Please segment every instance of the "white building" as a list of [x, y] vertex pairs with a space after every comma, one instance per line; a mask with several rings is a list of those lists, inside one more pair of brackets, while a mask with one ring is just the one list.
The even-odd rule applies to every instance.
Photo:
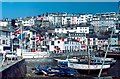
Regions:
[[58, 38], [56, 39], [51, 39], [51, 41], [49, 43], [49, 51], [55, 52], [56, 53], [65, 52], [69, 52], [76, 51], [80, 50], [80, 42], [78, 42], [74, 40], [66, 38], [65, 39], [63, 38]]
[[[96, 31], [99, 31], [99, 30], [109, 30], [107, 28], [110, 28], [116, 26], [116, 22], [119, 19], [116, 17], [116, 13], [115, 12], [98, 13], [94, 15], [91, 23], [93, 26], [95, 26], [96, 29]], [[100, 29], [102, 27], [107, 27], [106, 29]], [[99, 30], [98, 30], [99, 29]]]
[[106, 50], [109, 43], [108, 42], [109, 37], [107, 36], [100, 36], [102, 37], [98, 37], [98, 49], [105, 50]]
[[90, 22], [93, 16], [92, 14], [68, 14], [67, 16], [63, 16], [62, 19], [62, 25], [69, 24], [74, 24], [87, 23], [89, 20]]
[[22, 20], [22, 25], [25, 26], [33, 26], [35, 23], [33, 18], [24, 18], [24, 20]]
[[55, 30], [56, 33], [69, 33], [67, 32], [76, 33], [83, 33], [88, 34], [89, 32], [89, 25], [85, 24], [80, 24], [79, 26], [75, 27], [56, 27]]
[[4, 22], [0, 21], [0, 26], [7, 26], [8, 24], [8, 22]]
[[81, 47], [81, 46], [80, 42], [76, 41], [77, 40], [67, 39], [67, 41], [65, 41], [65, 51], [72, 52], [76, 51], [80, 51]]
[[0, 51], [10, 50], [10, 33], [11, 32], [7, 31], [0, 30]]
[[90, 51], [91, 50], [97, 49], [98, 43], [98, 37], [95, 35], [88, 35], [87, 38], [87, 43], [86, 41], [87, 45], [87, 47]]

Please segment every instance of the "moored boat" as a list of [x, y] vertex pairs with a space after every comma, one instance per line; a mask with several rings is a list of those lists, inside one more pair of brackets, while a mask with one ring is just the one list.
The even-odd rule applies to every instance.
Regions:
[[98, 64], [102, 64], [104, 60], [104, 65], [110, 64], [111, 65], [115, 64], [116, 60], [113, 59], [115, 58], [110, 58], [98, 57], [92, 57], [91, 60], [92, 62]]
[[63, 65], [67, 66], [68, 65], [68, 61], [74, 62], [78, 62], [80, 60], [76, 57], [68, 58], [68, 57], [65, 59], [55, 59], [54, 58], [55, 62], [56, 60], [59, 65]]
[[35, 65], [34, 72], [36, 74], [41, 74], [41, 73], [48, 76], [74, 76], [78, 74], [77, 71], [71, 68], [66, 67], [62, 67], [58, 66], [60, 67], [56, 66], [58, 67], [47, 66], [43, 66], [37, 65], [36, 67]]
[[110, 68], [110, 65], [109, 64], [105, 65], [102, 66], [102, 64], [98, 64], [92, 63], [88, 64], [88, 61], [87, 63], [83, 61], [84, 62], [68, 62], [68, 67], [78, 70], [84, 73], [85, 72], [89, 72], [87, 71], [94, 72], [99, 72], [101, 68], [104, 70], [106, 70]]

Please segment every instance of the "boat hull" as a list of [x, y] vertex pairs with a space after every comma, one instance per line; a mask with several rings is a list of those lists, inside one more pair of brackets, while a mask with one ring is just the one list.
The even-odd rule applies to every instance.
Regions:
[[[102, 67], [102, 65], [92, 65], [84, 64], [70, 63], [69, 61], [68, 66], [69, 67], [77, 70], [81, 73], [88, 73], [89, 72], [94, 74], [98, 74], [100, 70]], [[110, 67], [110, 65], [103, 65], [103, 72], [109, 69]]]

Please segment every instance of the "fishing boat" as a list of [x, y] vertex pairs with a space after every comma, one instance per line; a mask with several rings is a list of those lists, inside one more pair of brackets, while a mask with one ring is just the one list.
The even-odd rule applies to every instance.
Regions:
[[[90, 73], [91, 72], [95, 72], [95, 73], [100, 71], [101, 67], [103, 70], [106, 70], [110, 68], [110, 63], [104, 64], [102, 66], [102, 64], [104, 60], [102, 62], [98, 61], [97, 57], [96, 59], [91, 57], [90, 54], [89, 49], [88, 51], [88, 56], [86, 58], [82, 59], [81, 58], [78, 62], [74, 62], [70, 61], [68, 63], [68, 67], [81, 71], [86, 73], [86, 72]], [[100, 57], [99, 60], [102, 60]], [[106, 58], [106, 60], [107, 60], [107, 59]]]
[[[81, 71], [80, 70], [83, 72], [89, 72], [87, 71], [93, 72], [97, 72], [101, 69], [102, 65], [102, 64], [93, 63], [93, 62], [88, 64], [88, 61], [82, 61], [78, 62], [68, 62], [68, 67]], [[110, 68], [110, 64], [105, 64], [107, 65], [103, 65], [103, 70], [106, 70]]]
[[104, 63], [105, 65], [110, 64], [111, 66], [115, 64], [116, 60], [113, 59], [115, 58], [105, 58], [105, 59], [102, 57], [92, 57], [91, 60], [92, 62], [98, 64], [102, 64], [104, 60]]
[[80, 60], [76, 57], [69, 58], [68, 55], [66, 59], [55, 59], [54, 58], [55, 62], [56, 60], [59, 65], [63, 65], [68, 66], [68, 61], [77, 62]]
[[57, 67], [59, 66], [55, 67], [50, 66], [46, 65], [48, 66], [43, 66], [37, 65], [36, 67], [35, 65], [34, 71], [35, 69], [34, 73], [37, 74], [43, 74], [49, 76], [74, 76], [78, 74], [77, 71], [71, 68], [65, 67], [59, 67], [61, 66]]
[[[108, 51], [107, 56], [108, 57], [110, 57], [116, 59], [120, 59], [120, 52], [116, 51]], [[104, 56], [105, 55], [105, 51], [104, 50], [102, 54], [101, 52], [101, 56]]]

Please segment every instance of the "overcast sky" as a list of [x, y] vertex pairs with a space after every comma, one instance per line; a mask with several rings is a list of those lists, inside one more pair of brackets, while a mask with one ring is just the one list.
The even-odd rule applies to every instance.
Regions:
[[118, 2], [120, 0], [2, 0], [2, 2]]

